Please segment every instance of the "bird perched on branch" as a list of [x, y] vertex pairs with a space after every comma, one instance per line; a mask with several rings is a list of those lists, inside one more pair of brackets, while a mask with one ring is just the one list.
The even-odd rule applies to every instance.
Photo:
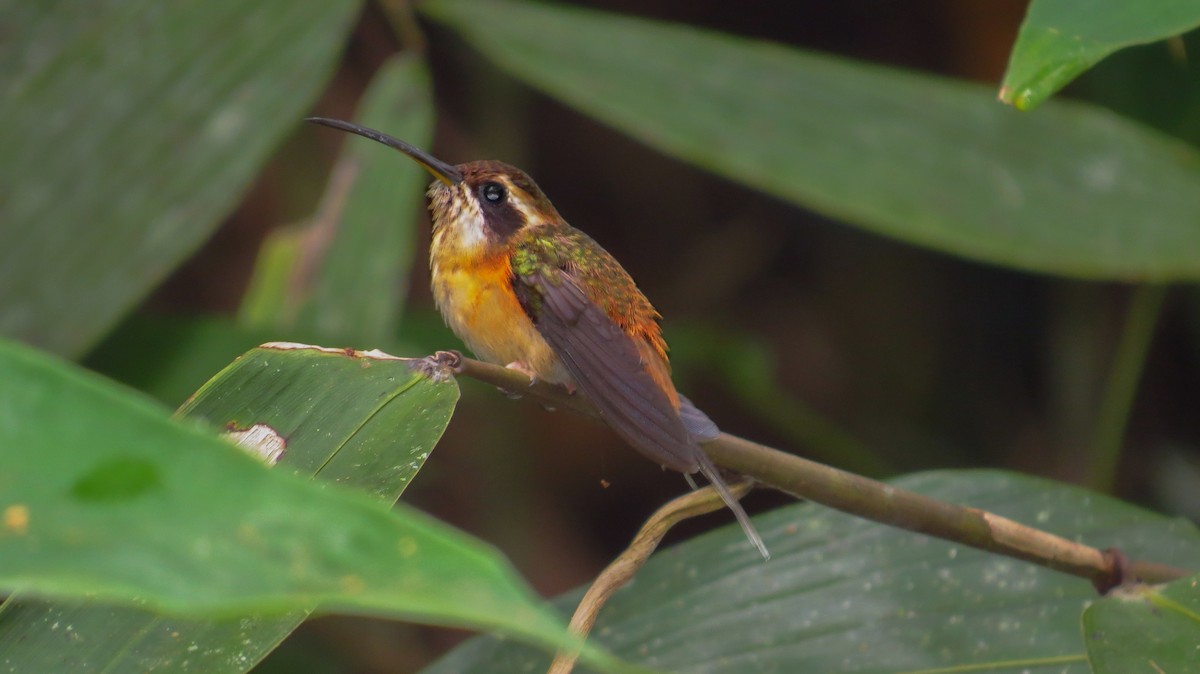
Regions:
[[534, 379], [565, 386], [586, 396], [616, 433], [651, 460], [686, 475], [701, 472], [733, 512], [749, 539], [765, 558], [770, 557], [757, 531], [699, 443], [717, 437], [717, 426], [674, 388], [659, 315], [622, 266], [593, 239], [568, 224], [537, 185], [522, 171], [501, 161], [479, 161], [452, 166], [405, 142], [379, 132], [340, 120], [309, 118], [313, 122], [366, 137], [403, 152], [435, 177], [428, 190], [433, 227], [430, 261], [434, 299], [448, 325], [480, 359], [520, 370]]

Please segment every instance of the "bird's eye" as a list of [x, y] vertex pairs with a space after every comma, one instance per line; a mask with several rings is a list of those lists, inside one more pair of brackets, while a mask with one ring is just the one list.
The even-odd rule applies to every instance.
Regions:
[[483, 199], [488, 203], [497, 204], [501, 202], [505, 199], [506, 193], [504, 186], [496, 182], [486, 182], [480, 188], [480, 193]]

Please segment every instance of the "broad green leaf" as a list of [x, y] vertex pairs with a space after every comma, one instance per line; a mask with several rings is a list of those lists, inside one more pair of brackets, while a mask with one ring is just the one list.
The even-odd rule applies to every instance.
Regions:
[[276, 144], [291, 130], [329, 77], [359, 3], [352, 0], [270, 0], [252, 3], [216, 3], [199, 0], [103, 0], [89, 3], [0, 1], [6, 39], [0, 42], [0, 235], [0, 333], [68, 356], [82, 353], [210, 234], [237, 202]]
[[247, 353], [203, 386], [180, 410], [184, 416], [229, 429], [246, 429], [264, 423], [289, 440], [286, 461], [279, 466], [297, 474], [355, 486], [389, 504], [396, 500], [427, 458], [450, 419], [458, 394], [457, 386], [449, 376], [423, 373], [421, 359], [397, 359], [378, 352], [355, 352], [272, 342]]
[[[990, 672], [1005, 674], [1088, 674], [1085, 645], [1079, 630], [1080, 612], [1096, 595], [1089, 582], [1022, 562], [872, 523], [807, 503], [775, 510], [754, 519], [774, 556], [764, 564], [733, 525], [659, 552], [601, 612], [592, 639], [626, 659], [682, 674], [785, 672], [853, 673]], [[894, 483], [943, 500], [980, 507], [1099, 547], [1120, 546], [1129, 556], [1200, 568], [1200, 533], [1192, 524], [1150, 513], [1107, 497], [1044, 480], [995, 471], [944, 471], [907, 476]], [[546, 657], [527, 648], [489, 638], [476, 638], [426, 670], [425, 674], [480, 672], [503, 674], [544, 670]], [[578, 591], [559, 601], [564, 610], [574, 606]]]
[[[270, 345], [234, 363], [184, 407], [190, 416], [224, 424], [228, 435], [255, 429], [286, 439], [291, 467], [270, 469], [197, 424], [173, 420], [158, 406], [36, 352], [8, 343], [0, 354], [0, 502], [5, 528], [0, 540], [0, 588], [56, 597], [108, 601], [180, 617], [217, 619], [254, 614], [258, 618], [215, 623], [212, 630], [187, 635], [188, 622], [172, 618], [157, 621], [124, 644], [73, 634], [80, 651], [65, 661], [75, 664], [153, 666], [158, 671], [170, 657], [176, 670], [204, 662], [203, 671], [244, 671], [274, 643], [258, 643], [260, 622], [287, 616], [293, 621], [312, 608], [417, 619], [442, 624], [494, 629], [543, 645], [571, 643], [557, 617], [545, 610], [503, 560], [487, 547], [402, 505], [390, 513], [378, 498], [314, 484], [291, 473], [318, 471], [331, 482], [360, 481], [369, 492], [392, 499], [419, 465], [447, 419], [458, 389], [409, 361], [371, 354]], [[0, 632], [5, 657], [12, 657], [12, 646], [40, 631], [43, 652], [77, 624], [34, 620]], [[247, 653], [237, 651], [238, 638], [252, 641]], [[353, 379], [363, 382], [360, 390], [346, 388]], [[399, 454], [386, 447], [407, 441]], [[228, 647], [208, 649], [223, 639]]]
[[1108, 55], [1122, 48], [1167, 39], [1200, 26], [1200, 4], [1192, 0], [1140, 0], [1136, 3], [1125, 0], [1033, 0], [1020, 30], [1000, 92], [1001, 100], [1024, 110], [1033, 108]]
[[[336, 136], [346, 142], [319, 209], [302, 234], [290, 231], [271, 238], [261, 254], [256, 293], [247, 298], [250, 317], [260, 323], [268, 320], [328, 339], [350, 339], [373, 346], [396, 335], [413, 257], [426, 174], [417, 164], [381, 146], [344, 134]], [[429, 76], [422, 58], [402, 55], [389, 60], [375, 76], [363, 102], [358, 122], [425, 147], [432, 141], [433, 115]], [[323, 127], [308, 126], [306, 134], [339, 134]]]
[[1159, 586], [1139, 586], [1118, 590], [1088, 607], [1083, 614], [1083, 636], [1093, 674], [1126, 674], [1132, 672], [1192, 672], [1200, 661], [1200, 575]]
[[1131, 123], [1099, 108], [1077, 104], [1050, 104], [1038, 115], [1024, 116], [995, 103], [994, 92], [985, 87], [867, 65], [692, 28], [567, 7], [520, 1], [433, 0], [421, 6], [433, 18], [448, 25], [511, 74], [664, 152], [776, 196], [885, 235], [954, 254], [1016, 268], [1095, 279], [1180, 280], [1200, 278], [1200, 154], [1183, 143]]
[[[289, 428], [301, 420], [324, 419], [319, 434], [306, 425], [290, 431], [279, 469], [357, 487], [392, 504], [418, 471], [445, 428], [458, 396], [453, 382], [436, 382], [411, 369], [409, 361], [368, 359], [313, 349], [289, 351], [285, 369], [270, 380], [256, 375], [280, 359], [278, 349], [254, 349], [207, 384], [203, 394], [190, 401], [184, 414], [202, 417], [217, 427], [234, 426], [250, 409], [259, 422], [278, 429]], [[0, 606], [0, 652], [22, 671], [167, 671], [189, 667], [210, 673], [244, 671], [271, 650], [308, 615], [308, 610], [277, 618], [247, 617], [219, 620], [185, 620], [131, 607], [105, 606], [83, 601], [46, 601], [17, 597]], [[247, 335], [212, 318], [206, 321], [155, 321], [127, 326], [144, 334], [155, 331], [158, 340], [142, 339], [143, 344], [162, 340], [187, 354], [186, 360], [205, 360], [206, 351]], [[76, 637], [67, 649], [55, 645], [65, 624]], [[168, 352], [147, 367], [157, 372], [172, 370], [160, 362], [175, 355]], [[321, 409], [338, 409], [336, 418], [317, 414]]]
[[[336, 176], [347, 175], [350, 182], [339, 212], [331, 215], [337, 223], [317, 223], [335, 228], [335, 235], [311, 287], [311, 299], [301, 312], [301, 321], [321, 334], [344, 335], [376, 341], [394, 336], [398, 328], [423, 207], [423, 188], [430, 178], [419, 165], [381, 145], [342, 133], [346, 144], [327, 195], [337, 189]], [[413, 55], [390, 60], [375, 77], [364, 98], [358, 120], [363, 125], [380, 130], [426, 148], [432, 141], [434, 117], [429, 75], [423, 60]], [[310, 127], [309, 133], [339, 133], [322, 127]]]

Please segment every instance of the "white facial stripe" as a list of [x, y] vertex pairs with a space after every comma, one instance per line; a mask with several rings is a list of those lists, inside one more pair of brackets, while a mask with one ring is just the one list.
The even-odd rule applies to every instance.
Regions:
[[465, 182], [450, 187], [436, 181], [430, 185], [428, 192], [431, 202], [434, 219], [438, 226], [435, 228], [433, 242], [436, 249], [444, 249], [466, 253], [472, 253], [486, 242], [486, 236], [483, 215], [474, 199], [465, 194], [469, 188]]
[[484, 244], [486, 240], [484, 217], [475, 199], [464, 193], [469, 189], [466, 183], [461, 183], [457, 187], [465, 196], [459, 201], [465, 205], [464, 212], [460, 213], [457, 218], [458, 226], [456, 234], [458, 246], [468, 250], [472, 250]]
[[[532, 226], [540, 224], [540, 218], [535, 210], [532, 209], [526, 199], [518, 199], [510, 196], [509, 200], [518, 211], [522, 214], [524, 223], [528, 226]], [[518, 190], [511, 184], [507, 178], [502, 179], [510, 195]]]

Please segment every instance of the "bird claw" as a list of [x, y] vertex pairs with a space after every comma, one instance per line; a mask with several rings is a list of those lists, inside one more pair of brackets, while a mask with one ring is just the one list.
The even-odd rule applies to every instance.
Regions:
[[429, 357], [434, 362], [450, 370], [456, 374], [461, 374], [463, 370], [463, 355], [458, 350], [439, 350]]
[[457, 351], [437, 351], [432, 355], [412, 361], [413, 367], [424, 375], [437, 382], [445, 381], [463, 372], [462, 362], [463, 358], [462, 354]]
[[[537, 383], [538, 379], [534, 371], [521, 361], [513, 361], [504, 366], [506, 368], [523, 374], [530, 379], [528, 386], [531, 387]], [[509, 399], [519, 399], [523, 397], [523, 393], [519, 391], [498, 387], [498, 390]]]
[[519, 372], [527, 376], [530, 380], [529, 385], [531, 387], [535, 385], [539, 380], [534, 370], [531, 369], [527, 364], [522, 361], [513, 361], [504, 366], [505, 368]]

